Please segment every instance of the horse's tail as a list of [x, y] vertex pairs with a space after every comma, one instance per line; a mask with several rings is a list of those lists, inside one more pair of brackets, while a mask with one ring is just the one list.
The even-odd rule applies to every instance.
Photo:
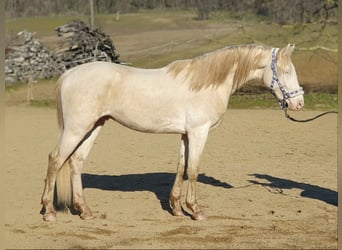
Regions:
[[58, 79], [56, 89], [56, 98], [57, 114], [57, 118], [59, 127], [62, 131], [64, 129], [63, 116], [62, 104], [61, 95], [61, 87], [64, 79], [64, 75], [63, 75]]
[[71, 174], [71, 167], [68, 160], [67, 160], [59, 171], [57, 175], [56, 181], [57, 201], [57, 206], [59, 210], [65, 210], [69, 207], [71, 207], [72, 201], [72, 195]]
[[[67, 160], [60, 169], [57, 174], [56, 182], [57, 200], [57, 205], [59, 209], [64, 210], [71, 206], [72, 200], [71, 171], [71, 167], [68, 160]], [[65, 73], [57, 80], [56, 92], [56, 96], [57, 116], [58, 124], [62, 134], [64, 128], [63, 115], [63, 111], [61, 93], [61, 88], [65, 77]]]

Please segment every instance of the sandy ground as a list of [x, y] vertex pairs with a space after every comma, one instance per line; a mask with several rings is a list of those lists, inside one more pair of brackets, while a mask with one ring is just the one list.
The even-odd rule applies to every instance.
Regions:
[[[6, 117], [5, 186], [6, 203], [5, 226], [6, 248], [180, 248], [337, 248], [337, 196], [336, 157], [337, 146], [336, 115], [331, 115], [307, 124], [293, 123], [285, 119], [280, 110], [228, 110], [222, 125], [211, 133], [202, 159], [198, 185], [198, 198], [207, 216], [207, 221], [193, 221], [189, 216], [172, 217], [168, 205], [168, 198], [174, 178], [178, 155], [179, 135], [153, 135], [134, 132], [109, 121], [100, 134], [85, 166], [83, 177], [86, 199], [95, 216], [93, 220], [83, 221], [76, 215], [59, 212], [55, 224], [42, 221], [40, 200], [46, 175], [48, 153], [55, 145], [58, 133], [54, 108], [31, 108], [21, 105], [6, 107]], [[301, 118], [311, 116], [319, 112], [304, 111], [293, 115]]]

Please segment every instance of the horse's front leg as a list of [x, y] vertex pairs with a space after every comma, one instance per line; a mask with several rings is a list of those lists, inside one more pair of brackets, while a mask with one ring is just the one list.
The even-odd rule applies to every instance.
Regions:
[[197, 202], [196, 195], [196, 185], [198, 174], [198, 168], [200, 157], [203, 151], [208, 135], [209, 128], [204, 126], [193, 130], [188, 133], [189, 145], [189, 150], [188, 165], [187, 172], [189, 180], [186, 201], [187, 206], [193, 213], [192, 217], [196, 220], [204, 220], [205, 216]]
[[170, 205], [173, 211], [173, 215], [178, 216], [183, 215], [180, 198], [181, 198], [182, 188], [186, 166], [187, 161], [188, 157], [188, 138], [186, 134], [183, 134], [181, 138], [181, 143], [179, 155], [179, 160], [177, 168], [177, 172], [173, 187], [171, 191], [170, 198]]
[[84, 162], [85, 159], [81, 158], [80, 158], [76, 157], [72, 157], [69, 161], [70, 165], [72, 166], [71, 177], [72, 186], [73, 198], [73, 205], [75, 209], [79, 211], [80, 217], [83, 219], [91, 219], [93, 216], [91, 211], [87, 205], [85, 201], [83, 193], [81, 176], [81, 172]]

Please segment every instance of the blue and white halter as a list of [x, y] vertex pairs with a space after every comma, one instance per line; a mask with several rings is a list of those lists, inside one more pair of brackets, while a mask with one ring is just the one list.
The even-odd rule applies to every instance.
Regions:
[[277, 60], [276, 56], [279, 49], [280, 48], [273, 48], [272, 51], [272, 60], [271, 67], [273, 74], [271, 83], [270, 88], [271, 92], [275, 97], [274, 88], [275, 83], [277, 83], [280, 90], [282, 92], [283, 98], [282, 100], [278, 100], [280, 108], [282, 109], [286, 109], [288, 106], [287, 100], [294, 97], [305, 94], [304, 93], [304, 91], [302, 87], [299, 88], [299, 89], [289, 92], [287, 92], [283, 85], [280, 81], [277, 75], [277, 69], [276, 71], [277, 65]]

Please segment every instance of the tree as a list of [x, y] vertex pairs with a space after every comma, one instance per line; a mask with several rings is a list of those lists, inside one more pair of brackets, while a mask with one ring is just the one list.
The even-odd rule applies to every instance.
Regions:
[[209, 18], [210, 7], [213, 2], [214, 1], [206, 0], [196, 0], [196, 6], [198, 13], [198, 19], [201, 20], [205, 20]]

